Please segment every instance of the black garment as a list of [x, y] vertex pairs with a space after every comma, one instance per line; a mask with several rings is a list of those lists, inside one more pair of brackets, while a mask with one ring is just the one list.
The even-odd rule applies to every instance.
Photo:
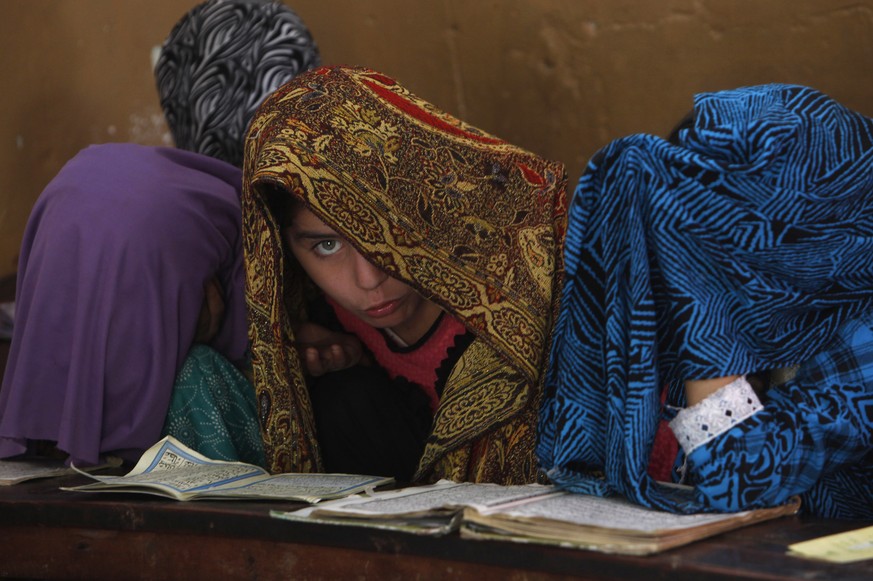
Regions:
[[409, 483], [415, 471], [431, 429], [432, 417], [428, 398], [417, 386], [401, 378], [392, 381], [384, 370], [378, 367], [358, 366], [308, 379], [308, 384], [324, 466], [327, 472], [392, 476], [400, 483]]
[[[318, 438], [326, 471], [347, 473], [392, 476], [400, 483], [408, 483], [414, 474], [432, 428], [433, 415], [428, 397], [422, 389], [404, 377], [391, 378], [385, 370], [377, 365], [369, 366], [360, 365], [344, 370], [307, 378]], [[440, 397], [450, 372], [475, 337], [471, 331], [458, 336], [437, 371], [436, 392]], [[317, 295], [306, 305], [310, 321], [333, 331], [345, 332], [334, 311], [321, 294]], [[393, 346], [391, 340], [387, 341], [389, 347], [399, 351], [415, 349], [430, 337], [429, 331], [416, 345], [405, 348]], [[374, 360], [373, 355], [363, 346], [367, 359]], [[438, 321], [430, 331], [437, 329]]]

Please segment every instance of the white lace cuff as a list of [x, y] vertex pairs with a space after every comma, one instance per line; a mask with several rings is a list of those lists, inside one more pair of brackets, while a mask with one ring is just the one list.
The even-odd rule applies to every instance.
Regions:
[[689, 454], [695, 449], [727, 431], [735, 425], [751, 416], [762, 408], [760, 401], [744, 375], [718, 390], [691, 407], [681, 410], [669, 424], [685, 453]]

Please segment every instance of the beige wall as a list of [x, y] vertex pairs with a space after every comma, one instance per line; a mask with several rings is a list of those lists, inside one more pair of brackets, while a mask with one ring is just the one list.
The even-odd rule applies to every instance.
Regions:
[[[326, 63], [363, 64], [396, 77], [421, 96], [485, 130], [568, 165], [571, 181], [575, 183], [588, 157], [611, 139], [635, 132], [665, 134], [690, 105], [693, 93], [776, 81], [811, 85], [866, 115], [873, 115], [873, 0], [287, 0], [312, 28]], [[3, 0], [4, 17], [0, 23], [0, 71], [3, 105], [0, 120], [0, 276], [13, 272], [26, 219], [39, 192], [70, 156], [89, 143], [126, 140], [149, 144], [168, 143], [150, 71], [149, 49], [163, 39], [174, 23], [196, 0]]]

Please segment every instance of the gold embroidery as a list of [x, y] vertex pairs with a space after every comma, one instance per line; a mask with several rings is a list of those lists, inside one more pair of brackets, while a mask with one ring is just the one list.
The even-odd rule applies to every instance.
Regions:
[[448, 381], [418, 473], [420, 480], [439, 478], [521, 483], [535, 479], [534, 447], [536, 416], [553, 319], [559, 299], [566, 177], [562, 164], [549, 162], [460, 121], [415, 96], [391, 78], [365, 69], [334, 67], [303, 73], [273, 94], [254, 117], [247, 141], [243, 202], [247, 287], [256, 388], [271, 471], [319, 470], [320, 461], [308, 396], [292, 341], [291, 320], [302, 317], [302, 276], [283, 253], [277, 221], [272, 214], [270, 195], [294, 195], [308, 205], [316, 215], [389, 274], [409, 284], [461, 320], [478, 336], [456, 365]]

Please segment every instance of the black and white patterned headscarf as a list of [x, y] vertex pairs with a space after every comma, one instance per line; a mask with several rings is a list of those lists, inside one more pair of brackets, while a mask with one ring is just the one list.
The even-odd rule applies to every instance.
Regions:
[[279, 2], [258, 0], [209, 0], [192, 9], [176, 25], [164, 43], [154, 69], [162, 108], [177, 147], [211, 156], [241, 167], [245, 132], [254, 112], [266, 96], [293, 77], [320, 64], [319, 51], [307, 27], [296, 13]]

